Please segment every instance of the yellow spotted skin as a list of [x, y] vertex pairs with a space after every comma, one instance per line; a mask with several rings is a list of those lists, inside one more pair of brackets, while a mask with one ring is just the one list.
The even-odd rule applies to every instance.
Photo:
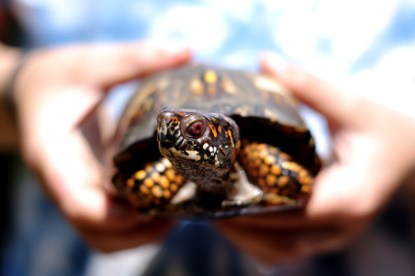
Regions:
[[163, 158], [158, 161], [148, 163], [141, 169], [137, 171], [126, 180], [126, 184], [123, 189], [127, 199], [133, 206], [139, 209], [147, 210], [168, 204], [183, 185], [185, 182], [184, 178], [176, 173], [171, 164], [166, 158]]
[[308, 195], [311, 191], [311, 187], [313, 176], [304, 167], [293, 161], [291, 157], [278, 149], [278, 148], [267, 144], [266, 143], [245, 143], [241, 150], [240, 157], [240, 161], [246, 172], [248, 179], [259, 187], [265, 194], [264, 199], [268, 204], [273, 205], [286, 204], [288, 200], [298, 201]]

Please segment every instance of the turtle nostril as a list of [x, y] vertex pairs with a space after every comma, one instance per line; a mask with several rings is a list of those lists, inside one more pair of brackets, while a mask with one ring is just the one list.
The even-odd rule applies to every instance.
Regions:
[[158, 125], [165, 124], [167, 124], [171, 119], [174, 115], [173, 113], [168, 111], [162, 110], [157, 116], [157, 121]]

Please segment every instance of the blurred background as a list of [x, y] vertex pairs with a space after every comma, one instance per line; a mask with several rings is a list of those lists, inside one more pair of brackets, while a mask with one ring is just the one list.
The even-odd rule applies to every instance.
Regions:
[[[331, 1], [305, 0], [301, 1], [239, 0], [218, 1], [210, 0], [189, 1], [133, 0], [0, 0], [0, 42], [17, 46], [26, 51], [34, 49], [71, 43], [148, 40], [164, 43], [188, 45], [195, 50], [195, 61], [224, 65], [228, 67], [257, 70], [258, 53], [264, 50], [272, 50], [323, 78], [346, 88], [362, 90], [370, 97], [389, 107], [403, 112], [414, 113], [415, 92], [415, 1]], [[10, 130], [0, 134], [4, 142], [0, 152], [1, 212], [1, 275], [127, 275], [171, 275], [171, 271], [184, 274], [208, 266], [208, 257], [219, 252], [228, 265], [222, 270], [204, 270], [207, 275], [321, 275], [415, 275], [415, 222], [414, 193], [403, 192], [396, 197], [367, 232], [344, 250], [331, 254], [318, 256], [299, 262], [279, 265], [268, 270], [258, 268], [206, 224], [189, 225], [183, 222], [163, 243], [111, 254], [100, 254], [88, 248], [39, 187], [34, 176], [27, 170], [18, 153], [16, 140], [7, 136], [16, 130], [10, 125]], [[317, 140], [318, 152], [328, 157], [330, 145], [325, 124], [318, 115], [304, 107], [303, 113]], [[117, 87], [110, 95], [106, 103], [107, 110], [111, 117], [117, 118], [124, 104], [133, 91], [131, 84]], [[2, 116], [0, 123], [5, 124], [10, 121]]]

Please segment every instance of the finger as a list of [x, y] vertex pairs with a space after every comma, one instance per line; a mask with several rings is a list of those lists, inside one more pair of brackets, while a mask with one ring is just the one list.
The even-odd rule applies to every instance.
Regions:
[[285, 229], [302, 228], [310, 226], [312, 222], [309, 222], [303, 211], [285, 211], [287, 212], [282, 212], [262, 214], [250, 215], [232, 218], [220, 220], [216, 222], [219, 225], [234, 225], [240, 227], [246, 227], [254, 225], [260, 228], [272, 228]]
[[350, 116], [350, 112], [357, 103], [351, 95], [340, 90], [300, 69], [290, 65], [280, 57], [271, 53], [267, 53], [262, 56], [261, 61], [261, 68], [263, 72], [277, 79], [278, 80], [291, 91], [294, 96], [318, 112], [335, 121], [342, 121]]
[[189, 62], [191, 57], [191, 53], [189, 49], [184, 47], [170, 46], [161, 47], [150, 43], [131, 43], [129, 44], [123, 44], [91, 45], [86, 47], [82, 54], [84, 58], [84, 65], [79, 73], [84, 80], [94, 85], [98, 85], [102, 87], [106, 87], [140, 77], [152, 74], [159, 71], [179, 66]]
[[146, 244], [158, 242], [163, 239], [173, 226], [173, 222], [168, 220], [153, 220], [148, 222], [139, 224], [132, 228], [126, 230], [112, 231], [90, 231], [81, 229], [81, 234], [89, 245], [96, 250], [107, 253], [139, 246]]
[[354, 237], [354, 232], [348, 232], [342, 229], [335, 229], [317, 228], [313, 230], [306, 230], [298, 229], [294, 231], [278, 231], [271, 229], [264, 228], [260, 229], [254, 226], [250, 227], [233, 227], [229, 225], [221, 225], [220, 229], [230, 241], [242, 250], [246, 252], [265, 264], [275, 264], [276, 262], [289, 261], [337, 249], [346, 244]]
[[390, 188], [385, 186], [385, 179], [381, 179], [378, 175], [373, 174], [374, 170], [378, 172], [376, 162], [363, 156], [353, 161], [353, 164], [343, 165], [335, 164], [320, 173], [316, 178], [313, 193], [305, 210], [306, 216], [313, 220], [315, 219], [331, 221], [338, 224], [350, 224], [350, 227], [364, 227], [379, 211], [390, 193]]
[[102, 167], [97, 161], [92, 153], [85, 140], [79, 131], [73, 131], [69, 133], [50, 133], [42, 142], [48, 146], [37, 145], [33, 148], [39, 149], [35, 152], [31, 152], [35, 157], [27, 158], [30, 163], [39, 173], [43, 180], [44, 186], [58, 205], [66, 217], [70, 220], [78, 227], [84, 227], [102, 229], [123, 229], [142, 221], [143, 217], [139, 215], [136, 211], [115, 200], [105, 192], [104, 185], [108, 181]]

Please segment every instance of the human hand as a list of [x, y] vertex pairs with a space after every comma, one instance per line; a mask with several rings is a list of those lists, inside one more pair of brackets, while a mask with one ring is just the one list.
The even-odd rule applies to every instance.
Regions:
[[14, 94], [22, 139], [22, 153], [27, 163], [39, 177], [45, 189], [56, 203], [62, 212], [77, 229], [89, 244], [96, 249], [107, 252], [131, 247], [160, 239], [169, 228], [170, 222], [166, 220], [152, 220], [141, 216], [124, 205], [106, 191], [105, 187], [109, 179], [104, 167], [94, 155], [81, 130], [82, 123], [92, 116], [110, 88], [117, 84], [136, 78], [142, 77], [164, 69], [175, 67], [188, 62], [190, 58], [190, 51], [185, 49], [163, 49], [150, 44], [140, 43], [123, 44], [76, 45], [35, 51], [29, 55], [16, 81]]
[[304, 257], [341, 248], [362, 232], [415, 168], [415, 148], [412, 143], [415, 139], [415, 119], [390, 110], [365, 98], [361, 95], [344, 92], [319, 79], [297, 68], [289, 66], [278, 57], [271, 54], [262, 59], [262, 71], [275, 78], [292, 91], [294, 96], [327, 118], [332, 140], [332, 162], [317, 175], [310, 200], [303, 211], [259, 215], [243, 217], [220, 221], [217, 224], [227, 237], [243, 250], [262, 262], [267, 264]]

